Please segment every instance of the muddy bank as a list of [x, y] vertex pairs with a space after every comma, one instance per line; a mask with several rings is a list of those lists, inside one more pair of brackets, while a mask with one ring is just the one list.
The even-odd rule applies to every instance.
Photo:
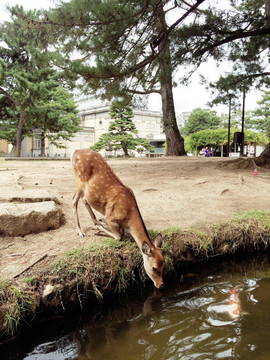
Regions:
[[[65, 313], [74, 309], [87, 308], [95, 301], [102, 301], [102, 297], [109, 296], [131, 289], [138, 292], [142, 286], [153, 287], [152, 282], [145, 276], [140, 253], [135, 243], [131, 240], [119, 243], [109, 239], [103, 239], [93, 230], [89, 215], [82, 203], [79, 204], [79, 214], [82, 228], [86, 235], [83, 239], [76, 234], [72, 208], [72, 198], [75, 188], [73, 171], [70, 161], [0, 161], [0, 193], [5, 195], [7, 191], [19, 190], [32, 192], [37, 190], [48, 191], [61, 209], [65, 220], [58, 229], [22, 236], [1, 236], [0, 248], [0, 325], [2, 336], [0, 342], [15, 335], [19, 329], [32, 320], [52, 314]], [[110, 165], [123, 182], [134, 191], [147, 228], [156, 233], [161, 229], [171, 229], [163, 232], [165, 239], [163, 249], [166, 262], [165, 280], [175, 275], [175, 269], [202, 260], [243, 251], [267, 250], [269, 238], [269, 194], [270, 172], [266, 169], [258, 168], [258, 176], [253, 175], [253, 166], [239, 169], [231, 159], [212, 159], [189, 157], [166, 157], [153, 159], [114, 159], [109, 161]], [[244, 215], [235, 217], [233, 213], [247, 211]]]
[[[30, 322], [37, 316], [42, 317], [52, 314], [58, 314], [89, 306], [93, 302], [102, 300], [104, 296], [113, 296], [116, 292], [121, 293], [133, 287], [153, 286], [152, 282], [146, 277], [142, 264], [142, 258], [136, 243], [130, 239], [121, 242], [105, 238], [99, 242], [75, 248], [59, 256], [46, 256], [11, 281], [1, 281], [0, 286], [0, 325], [2, 340], [15, 336], [21, 327]], [[249, 252], [264, 251], [269, 248], [270, 240], [270, 212], [256, 211], [250, 211], [245, 213], [240, 213], [229, 221], [210, 226], [207, 231], [185, 230], [174, 228], [162, 231], [164, 240], [163, 251], [165, 262], [164, 276], [165, 280], [182, 267], [200, 261], [205, 261], [207, 267], [207, 260], [213, 257], [224, 256], [241, 252]], [[151, 232], [152, 237], [155, 232]]]

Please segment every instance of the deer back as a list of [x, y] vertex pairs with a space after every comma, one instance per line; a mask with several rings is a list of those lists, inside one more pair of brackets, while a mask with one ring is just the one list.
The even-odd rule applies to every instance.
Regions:
[[[136, 202], [135, 197], [131, 189], [125, 186], [113, 171], [101, 155], [91, 150], [86, 149], [77, 151], [73, 154], [72, 162], [75, 174], [77, 191], [81, 192], [90, 205], [91, 206], [102, 214], [114, 210], [115, 215], [123, 218], [127, 216], [130, 209], [134, 210], [136, 207]], [[120, 211], [123, 213], [120, 215]]]

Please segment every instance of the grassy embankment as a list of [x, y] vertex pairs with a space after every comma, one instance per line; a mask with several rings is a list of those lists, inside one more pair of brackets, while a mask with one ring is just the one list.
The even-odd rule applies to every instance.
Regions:
[[[77, 307], [83, 308], [88, 301], [101, 300], [104, 296], [125, 291], [136, 283], [142, 286], [147, 280], [143, 269], [140, 251], [134, 241], [129, 240], [121, 242], [106, 238], [98, 244], [94, 244], [74, 249], [43, 267], [38, 265], [12, 283], [0, 282], [0, 328], [2, 335], [2, 339], [15, 336], [22, 325], [27, 321], [31, 321], [36, 314], [57, 313], [68, 311]], [[269, 247], [270, 239], [270, 212], [251, 211], [237, 214], [231, 221], [211, 226], [207, 232], [189, 231], [183, 231], [179, 228], [168, 229], [161, 232], [164, 238], [163, 251], [165, 262], [164, 277], [168, 277], [175, 273], [180, 267], [186, 264], [203, 260], [206, 261], [212, 257], [231, 255], [240, 252], [254, 252], [258, 250], [265, 250]]]

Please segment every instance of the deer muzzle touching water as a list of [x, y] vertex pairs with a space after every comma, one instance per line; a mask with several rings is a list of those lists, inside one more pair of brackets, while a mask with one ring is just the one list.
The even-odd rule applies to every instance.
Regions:
[[[72, 158], [72, 162], [74, 170], [76, 183], [76, 191], [73, 197], [73, 210], [76, 222], [76, 228], [79, 235], [84, 236], [80, 226], [77, 207], [81, 197], [93, 221], [95, 228], [106, 235], [119, 240], [122, 239], [125, 233], [129, 233], [134, 239], [142, 252], [145, 271], [152, 280], [155, 286], [160, 289], [164, 287], [162, 273], [163, 273], [164, 261], [161, 250], [162, 244], [162, 238], [159, 233], [152, 242], [149, 236], [138, 207], [135, 196], [132, 190], [123, 184], [100, 154], [90, 150], [86, 149], [76, 151]], [[93, 209], [104, 215], [104, 218], [108, 228], [100, 221], [95, 216]]]

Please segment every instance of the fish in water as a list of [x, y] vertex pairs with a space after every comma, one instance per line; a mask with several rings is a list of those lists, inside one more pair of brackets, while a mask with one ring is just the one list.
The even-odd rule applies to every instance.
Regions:
[[239, 299], [238, 295], [236, 291], [236, 288], [233, 288], [230, 294], [229, 301], [229, 308], [228, 312], [231, 318], [234, 319], [238, 318], [241, 314], [240, 300]]

